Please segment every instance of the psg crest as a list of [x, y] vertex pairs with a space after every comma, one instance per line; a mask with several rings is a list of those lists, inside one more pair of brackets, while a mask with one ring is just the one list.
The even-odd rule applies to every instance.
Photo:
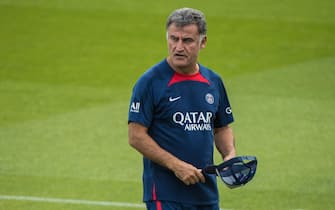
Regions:
[[214, 96], [212, 94], [208, 93], [207, 93], [205, 97], [206, 102], [209, 104], [213, 104], [214, 102]]

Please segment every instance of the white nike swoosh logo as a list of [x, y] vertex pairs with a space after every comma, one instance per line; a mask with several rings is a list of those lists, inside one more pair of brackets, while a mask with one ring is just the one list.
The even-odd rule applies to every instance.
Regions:
[[180, 99], [182, 97], [180, 96], [174, 98], [170, 97], [169, 96], [169, 101], [172, 102], [173, 102]]

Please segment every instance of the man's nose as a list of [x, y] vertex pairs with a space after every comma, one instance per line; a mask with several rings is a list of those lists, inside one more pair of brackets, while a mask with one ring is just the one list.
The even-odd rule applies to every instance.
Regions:
[[176, 49], [177, 51], [181, 51], [184, 50], [184, 45], [182, 40], [181, 39], [179, 40], [178, 41], [176, 45]]

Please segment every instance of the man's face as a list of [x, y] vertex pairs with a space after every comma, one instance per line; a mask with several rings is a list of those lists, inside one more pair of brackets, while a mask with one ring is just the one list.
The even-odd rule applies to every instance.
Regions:
[[204, 48], [206, 44], [206, 37], [203, 38], [203, 40], [200, 40], [200, 36], [197, 25], [193, 24], [181, 27], [177, 27], [175, 24], [171, 24], [167, 31], [167, 41], [168, 45], [169, 55], [168, 59], [169, 63], [173, 68], [181, 73], [193, 73], [195, 69], [197, 62], [198, 56], [200, 49]]

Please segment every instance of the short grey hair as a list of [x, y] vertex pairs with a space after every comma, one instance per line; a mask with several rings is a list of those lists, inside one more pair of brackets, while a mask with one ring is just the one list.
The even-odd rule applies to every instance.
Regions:
[[166, 30], [168, 30], [169, 26], [174, 23], [177, 27], [181, 27], [193, 24], [197, 25], [199, 34], [202, 37], [206, 36], [207, 30], [207, 26], [205, 17], [203, 13], [199, 10], [194, 9], [190, 8], [181, 8], [172, 12], [169, 16], [166, 23]]

